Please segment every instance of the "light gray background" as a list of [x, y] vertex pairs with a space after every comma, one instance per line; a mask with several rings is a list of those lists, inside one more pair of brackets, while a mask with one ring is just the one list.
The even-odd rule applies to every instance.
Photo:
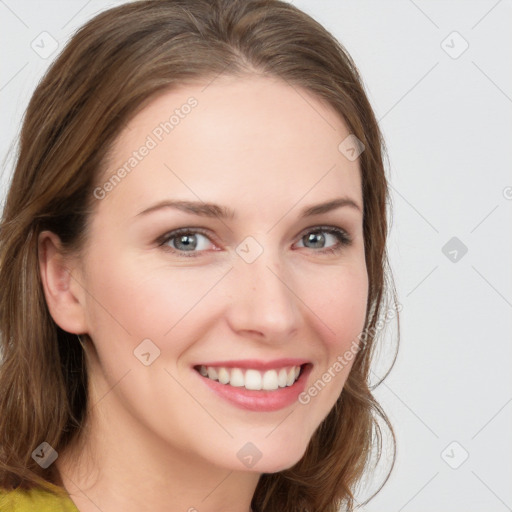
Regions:
[[[388, 174], [392, 192], [393, 213], [389, 251], [402, 310], [400, 353], [394, 371], [375, 392], [394, 425], [398, 439], [397, 465], [388, 484], [363, 510], [371, 512], [500, 512], [512, 509], [512, 385], [511, 381], [512, 283], [512, 170], [512, 2], [508, 0], [441, 1], [411, 0], [294, 0], [294, 4], [316, 18], [342, 42], [357, 63], [389, 148]], [[41, 1], [0, 0], [0, 26], [2, 69], [0, 78], [2, 185], [2, 201], [13, 163], [7, 152], [18, 132], [22, 115], [35, 86], [56, 53], [42, 59], [30, 46], [46, 30], [62, 46], [79, 26], [99, 11], [121, 3], [92, 0]], [[376, 376], [386, 367], [386, 351], [375, 369]], [[459, 245], [441, 249], [455, 236]], [[460, 243], [468, 248], [463, 256]], [[385, 343], [392, 343], [392, 332]]]

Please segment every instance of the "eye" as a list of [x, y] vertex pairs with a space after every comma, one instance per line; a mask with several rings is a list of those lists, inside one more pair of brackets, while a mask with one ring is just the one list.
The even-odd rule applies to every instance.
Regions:
[[[322, 253], [337, 253], [347, 246], [351, 244], [352, 241], [347, 232], [339, 228], [332, 226], [320, 226], [309, 230], [305, 235], [301, 237], [302, 244], [309, 244], [313, 245], [306, 248], [321, 249], [314, 252]], [[324, 245], [330, 240], [334, 239], [335, 244], [328, 247]]]
[[208, 244], [209, 238], [203, 231], [196, 228], [180, 228], [169, 233], [159, 240], [161, 246], [166, 250], [188, 257], [193, 257], [198, 256], [200, 252], [206, 249]]
[[[181, 228], [168, 233], [158, 240], [159, 244], [163, 249], [182, 256], [189, 257], [195, 257], [199, 256], [201, 252], [207, 250], [208, 243], [213, 245], [210, 238], [205, 231], [197, 228], [192, 228]], [[346, 231], [333, 226], [319, 226], [308, 230], [301, 238], [299, 242], [312, 245], [303, 247], [312, 249], [318, 253], [338, 253], [345, 247], [351, 244], [352, 240]], [[334, 245], [324, 246], [330, 239], [335, 241]]]

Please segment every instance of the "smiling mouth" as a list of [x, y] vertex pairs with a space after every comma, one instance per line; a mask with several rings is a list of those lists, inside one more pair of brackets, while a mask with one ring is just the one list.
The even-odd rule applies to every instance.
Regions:
[[193, 368], [204, 377], [208, 379], [216, 381], [227, 386], [242, 388], [249, 390], [260, 390], [271, 391], [293, 386], [293, 385], [299, 378], [308, 363], [298, 366], [284, 366], [279, 368], [262, 371], [255, 369], [247, 368], [235, 368], [206, 366], [202, 365], [196, 366]]

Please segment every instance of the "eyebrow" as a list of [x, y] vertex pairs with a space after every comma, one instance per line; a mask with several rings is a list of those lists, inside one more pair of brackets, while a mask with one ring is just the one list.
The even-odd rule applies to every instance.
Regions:
[[[147, 208], [136, 215], [136, 217], [147, 215], [158, 210], [170, 208], [175, 209], [199, 216], [210, 217], [215, 217], [223, 219], [236, 219], [235, 211], [227, 207], [211, 203], [191, 201], [163, 200]], [[348, 207], [363, 212], [358, 203], [347, 197], [339, 197], [316, 205], [308, 206], [302, 209], [300, 214], [300, 218], [308, 217], [325, 213], [341, 207]]]

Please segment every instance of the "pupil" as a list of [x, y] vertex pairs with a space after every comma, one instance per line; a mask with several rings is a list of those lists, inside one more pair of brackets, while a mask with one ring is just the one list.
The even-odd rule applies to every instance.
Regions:
[[316, 243], [315, 247], [321, 247], [323, 243], [325, 238], [323, 234], [319, 233], [311, 233], [308, 237], [308, 241], [313, 242], [314, 245]]
[[179, 244], [183, 244], [184, 248], [195, 248], [197, 244], [197, 243], [194, 239], [191, 243], [190, 240], [194, 238], [193, 236], [189, 235], [184, 235], [180, 237], [179, 238]]

